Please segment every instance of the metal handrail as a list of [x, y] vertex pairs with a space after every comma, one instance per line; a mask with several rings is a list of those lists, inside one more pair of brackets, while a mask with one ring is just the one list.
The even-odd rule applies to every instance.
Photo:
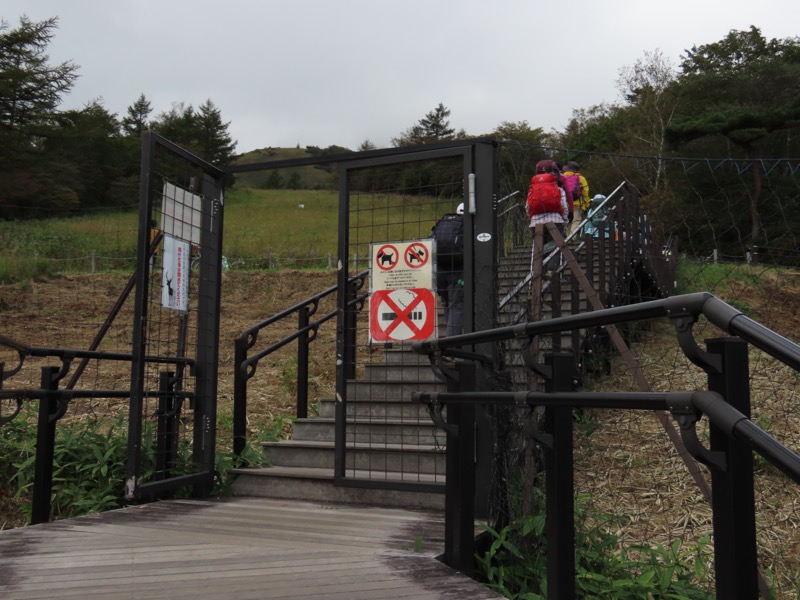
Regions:
[[[321, 300], [338, 290], [338, 285], [334, 285], [248, 328], [235, 341], [234, 376], [233, 439], [233, 452], [240, 455], [246, 444], [247, 426], [247, 381], [254, 376], [259, 361], [281, 348], [297, 340], [298, 344], [298, 355], [296, 413], [297, 418], [305, 418], [308, 413], [308, 344], [316, 338], [319, 327], [337, 314], [337, 310], [331, 311], [312, 322], [308, 319], [317, 312]], [[254, 354], [248, 356], [248, 351], [255, 345], [260, 331], [295, 314], [298, 314], [298, 326], [295, 331]], [[356, 286], [355, 290], [362, 289], [370, 270], [364, 270], [348, 279], [349, 283]], [[348, 306], [362, 306], [369, 295], [366, 292], [358, 295], [349, 302]]]
[[[554, 333], [577, 328], [606, 326], [667, 316], [673, 323], [683, 354], [709, 374], [709, 391], [599, 393], [570, 391], [571, 356], [552, 352], [535, 370], [546, 380], [545, 392], [475, 391], [473, 374], [471, 387], [436, 393], [416, 392], [413, 400], [427, 404], [432, 420], [448, 431], [448, 461], [459, 474], [451, 486], [448, 472], [447, 498], [460, 498], [474, 493], [473, 452], [458, 433], [475, 429], [474, 404], [502, 404], [530, 409], [543, 405], [551, 412], [545, 431], [534, 434], [550, 458], [547, 462], [547, 539], [554, 542], [554, 552], [548, 556], [548, 591], [571, 598], [574, 591], [574, 547], [571, 536], [573, 522], [572, 408], [618, 408], [660, 411], [668, 409], [680, 426], [680, 436], [687, 453], [712, 471], [712, 509], [714, 529], [717, 597], [744, 599], [755, 597], [759, 585], [767, 585], [758, 567], [751, 452], [755, 451], [794, 482], [800, 485], [800, 456], [757, 426], [749, 417], [749, 395], [737, 391], [747, 386], [750, 377], [746, 366], [748, 342], [796, 371], [800, 370], [800, 346], [754, 321], [710, 293], [702, 292], [635, 304], [414, 344], [414, 351], [429, 354], [434, 370], [442, 367], [441, 355], [461, 353], [460, 370], [477, 367], [457, 348], [475, 344]], [[454, 511], [445, 513], [446, 527], [452, 541], [446, 542], [445, 555], [450, 565], [468, 565], [475, 547], [470, 537], [459, 533], [473, 523], [474, 514], [461, 515]], [[699, 348], [691, 329], [701, 316], [736, 339], [708, 340], [709, 350]], [[710, 450], [702, 444], [695, 426], [704, 414], [712, 425]], [[443, 417], [444, 407], [449, 405], [447, 423]]]
[[[530, 282], [532, 278], [532, 273], [528, 273], [508, 294], [502, 298], [498, 304], [498, 309], [502, 309], [522, 291]], [[570, 241], [583, 230], [590, 218], [588, 215], [565, 239], [565, 244]], [[597, 208], [596, 210], [603, 208], [612, 200], [613, 196], [623, 188], [626, 183], [624, 180], [615, 188]], [[547, 256], [543, 258], [543, 265], [546, 265], [556, 256], [561, 253], [561, 249], [556, 246]], [[577, 251], [583, 248], [586, 242], [581, 242], [576, 250]]]
[[429, 354], [435, 351], [489, 342], [523, 338], [585, 328], [602, 326], [662, 317], [681, 320], [681, 326], [692, 325], [701, 315], [725, 332], [745, 340], [796, 370], [800, 370], [800, 346], [751, 319], [709, 292], [697, 292], [630, 305], [621, 306], [534, 322], [530, 322], [478, 332], [414, 343], [412, 347], [418, 353]]

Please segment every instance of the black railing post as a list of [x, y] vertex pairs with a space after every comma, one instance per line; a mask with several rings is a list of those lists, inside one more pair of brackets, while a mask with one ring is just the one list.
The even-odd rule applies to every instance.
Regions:
[[[573, 461], [573, 433], [572, 406], [566, 405], [545, 408], [545, 432], [552, 435], [552, 447], [546, 452], [546, 494], [547, 584], [548, 598], [575, 598], [575, 547]], [[552, 367], [552, 378], [545, 380], [545, 392], [571, 392], [573, 387], [574, 358], [571, 353], [551, 353], [544, 356], [545, 364]]]
[[[710, 441], [711, 451], [721, 451], [726, 457], [726, 470], [712, 469], [712, 500], [716, 585], [716, 597], [734, 600], [756, 599], [758, 595], [758, 574], [752, 451], [744, 444], [729, 436], [712, 423], [710, 427]], [[749, 418], [750, 406], [748, 351], [748, 343], [738, 338], [719, 338], [706, 341], [708, 352], [722, 356], [722, 374], [708, 374], [709, 391], [717, 392], [732, 406]]]
[[[54, 416], [58, 409], [58, 401], [55, 394], [47, 394], [40, 399], [38, 414], [34, 480], [31, 515], [31, 524], [47, 523], [50, 517], [56, 420]], [[61, 368], [52, 366], [44, 366], [41, 372], [41, 389], [47, 391], [56, 391], [58, 384], [56, 376]]]
[[175, 413], [176, 401], [174, 395], [175, 383], [175, 373], [163, 371], [159, 375], [159, 391], [158, 408], [156, 412], [157, 422], [155, 468], [154, 480], [162, 480], [167, 478], [174, 467], [177, 457], [177, 418]]
[[244, 370], [244, 363], [247, 358], [247, 348], [246, 341], [240, 338], [235, 341], [234, 358], [234, 391], [233, 414], [233, 453], [240, 457], [247, 443], [247, 374]]
[[349, 279], [346, 283], [346, 297], [344, 301], [344, 305], [345, 309], [344, 313], [345, 319], [344, 336], [344, 371], [346, 379], [354, 379], [356, 375], [357, 324], [356, 314], [357, 310], [353, 302], [357, 295], [357, 282]]
[[[308, 414], [308, 396], [309, 354], [309, 333], [305, 332], [298, 338], [297, 359], [297, 418], [307, 418]], [[303, 331], [309, 324], [309, 311], [308, 304], [300, 308], [298, 312], [298, 331]]]
[[[449, 403], [447, 407], [447, 424], [458, 428], [447, 431], [445, 502], [445, 563], [469, 576], [474, 570], [475, 536], [474, 523], [475, 467], [475, 404]], [[475, 391], [476, 383], [476, 368], [473, 362], [459, 362], [457, 366], [457, 380], [448, 379], [447, 392]]]

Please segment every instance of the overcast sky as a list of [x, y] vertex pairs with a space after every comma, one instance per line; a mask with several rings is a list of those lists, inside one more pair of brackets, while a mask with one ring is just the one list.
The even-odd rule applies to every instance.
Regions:
[[210, 98], [220, 110], [240, 153], [266, 147], [344, 146], [355, 150], [366, 139], [383, 148], [441, 102], [451, 110], [450, 125], [473, 135], [489, 133], [503, 121], [523, 121], [546, 130], [565, 128], [573, 110], [620, 100], [615, 85], [620, 68], [632, 65], [648, 51], [659, 50], [676, 65], [685, 49], [721, 40], [731, 29], [744, 30], [755, 24], [768, 39], [800, 35], [797, 2], [785, 0], [578, 0], [550, 3], [528, 0], [2, 0], [0, 17], [13, 29], [23, 14], [35, 21], [57, 16], [60, 24], [48, 51], [52, 65], [69, 59], [79, 66], [79, 78], [61, 108], [80, 108], [95, 98], [121, 118], [142, 92], [151, 103], [154, 117], [179, 100], [197, 107]]

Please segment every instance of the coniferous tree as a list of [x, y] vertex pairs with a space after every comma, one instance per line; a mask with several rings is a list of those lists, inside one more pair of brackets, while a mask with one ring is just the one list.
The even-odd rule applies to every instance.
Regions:
[[467, 136], [462, 129], [457, 133], [450, 125], [449, 118], [451, 111], [441, 103], [435, 109], [429, 112], [415, 124], [402, 133], [396, 138], [392, 138], [392, 143], [395, 147], [399, 147], [458, 139]]
[[140, 137], [143, 131], [149, 128], [149, 117], [152, 111], [151, 103], [146, 98], [143, 92], [136, 101], [132, 105], [127, 108], [127, 115], [122, 119], [121, 124], [124, 131], [128, 135]]
[[[671, 125], [665, 131], [673, 143], [687, 145], [698, 140], [723, 140], [724, 155], [732, 151], [740, 158], [751, 160], [765, 156], [764, 150], [776, 136], [796, 127], [800, 117], [800, 37], [767, 40], [756, 26], [746, 31], [732, 31], [719, 42], [697, 46], [686, 52], [680, 68], [680, 105]], [[758, 163], [754, 160], [748, 168], [753, 179], [746, 210], [750, 218], [750, 241], [755, 244], [765, 238], [760, 205], [762, 200], [762, 172]], [[707, 152], [707, 146], [701, 146], [702, 151]]]
[[209, 98], [205, 103], [200, 106], [196, 115], [196, 120], [198, 131], [200, 155], [210, 163], [220, 166], [232, 163], [237, 142], [232, 139], [228, 131], [231, 122], [223, 123], [221, 112]]
[[[34, 23], [26, 17], [22, 17], [18, 28], [12, 30], [5, 21], [0, 22], [0, 186], [3, 190], [0, 206], [0, 217], [22, 216], [36, 209], [45, 207], [47, 194], [41, 179], [43, 167], [40, 159], [44, 140], [53, 134], [58, 115], [57, 110], [62, 98], [72, 87], [77, 77], [77, 66], [69, 61], [51, 66], [46, 50], [57, 26], [57, 17]], [[59, 198], [70, 195], [58, 193]]]

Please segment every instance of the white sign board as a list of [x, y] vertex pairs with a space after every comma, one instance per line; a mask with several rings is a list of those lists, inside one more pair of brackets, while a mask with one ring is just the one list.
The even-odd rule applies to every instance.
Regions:
[[192, 193], [171, 183], [165, 183], [163, 187], [161, 225], [161, 229], [164, 233], [196, 245], [200, 245], [200, 237], [202, 222], [202, 197]]
[[384, 242], [371, 244], [370, 313], [370, 339], [377, 342], [426, 340], [434, 336], [436, 327], [436, 299], [433, 290], [433, 239], [425, 239], [409, 242]]
[[170, 309], [187, 312], [189, 307], [188, 299], [191, 245], [187, 242], [165, 235], [163, 242], [162, 282], [162, 307]]

